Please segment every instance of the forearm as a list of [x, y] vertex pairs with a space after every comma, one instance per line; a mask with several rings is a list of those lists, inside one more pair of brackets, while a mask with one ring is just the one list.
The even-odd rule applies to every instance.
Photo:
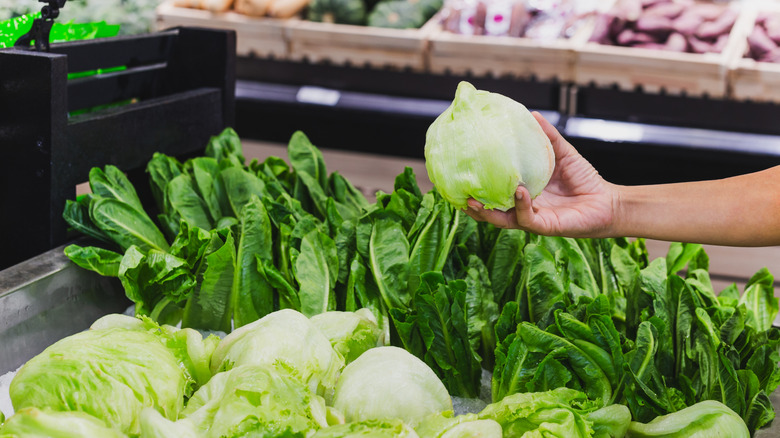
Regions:
[[780, 166], [763, 171], [720, 180], [641, 186], [615, 186], [614, 215], [611, 234], [615, 236], [643, 237], [669, 241], [693, 242], [734, 246], [753, 246], [780, 245]]

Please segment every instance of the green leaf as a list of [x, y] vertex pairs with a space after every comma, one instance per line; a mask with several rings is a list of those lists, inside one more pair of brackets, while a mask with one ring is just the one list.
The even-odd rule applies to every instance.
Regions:
[[391, 218], [381, 217], [374, 221], [369, 243], [369, 261], [372, 274], [387, 307], [391, 309], [394, 308], [407, 309], [411, 302], [411, 295], [407, 289], [409, 266], [409, 246], [402, 225]]
[[774, 278], [766, 268], [762, 268], [752, 276], [745, 287], [745, 291], [739, 300], [739, 304], [744, 304], [747, 309], [747, 318], [746, 325], [752, 327], [758, 332], [762, 332], [770, 329], [778, 312], [778, 300], [774, 295], [774, 287], [773, 289]]
[[354, 308], [367, 308], [373, 313], [376, 318], [378, 326], [384, 331], [386, 340], [390, 340], [390, 335], [389, 331], [390, 325], [388, 312], [378, 287], [369, 273], [365, 263], [357, 252], [351, 260], [347, 285], [347, 310], [351, 308], [350, 301], [355, 301]]
[[314, 146], [305, 134], [300, 131], [296, 131], [292, 136], [288, 145], [288, 156], [292, 167], [298, 175], [305, 174], [311, 177], [312, 181], [317, 183], [324, 194], [324, 189], [327, 185], [327, 173], [325, 163], [322, 154], [319, 149]]
[[150, 179], [150, 187], [160, 212], [165, 215], [170, 215], [172, 211], [167, 195], [167, 186], [171, 180], [182, 174], [183, 165], [175, 158], [156, 152], [147, 164], [146, 171], [149, 175]]
[[96, 196], [121, 201], [140, 212], [144, 212], [144, 209], [132, 184], [123, 172], [113, 165], [106, 165], [103, 170], [98, 167], [94, 167], [90, 170], [89, 177], [89, 182], [92, 193]]
[[239, 218], [244, 206], [248, 203], [250, 198], [254, 195], [262, 199], [268, 195], [263, 181], [253, 174], [241, 168], [235, 167], [230, 167], [222, 170], [219, 175], [221, 181], [225, 188], [226, 195], [235, 217]]
[[422, 194], [417, 183], [416, 177], [412, 168], [406, 165], [403, 172], [396, 176], [394, 183], [394, 190], [403, 189], [412, 194], [418, 198], [422, 198]]
[[702, 248], [702, 244], [694, 244], [674, 242], [670, 244], [666, 259], [669, 274], [675, 274], [684, 269], [689, 262], [697, 257]]
[[566, 291], [563, 274], [559, 268], [553, 255], [544, 247], [534, 244], [529, 244], [525, 246], [523, 262], [523, 269], [527, 270], [527, 274], [523, 275], [528, 279], [523, 286], [527, 298], [528, 312], [531, 322], [541, 321], [552, 309], [555, 302], [565, 303]]
[[196, 284], [195, 276], [191, 273], [186, 261], [165, 252], [153, 249], [145, 253], [135, 246], [131, 246], [125, 253], [120, 264], [118, 275], [128, 298], [135, 303], [135, 314], [149, 316], [156, 322], [163, 324], [175, 324], [180, 316], [164, 312], [170, 303], [178, 303], [188, 298]]
[[487, 262], [487, 266], [490, 273], [491, 283], [496, 301], [501, 304], [514, 299], [514, 288], [519, 279], [523, 263], [523, 249], [526, 243], [526, 232], [519, 230], [502, 229], [497, 233], [497, 238]]
[[[512, 333], [498, 346], [495, 352], [496, 360], [492, 378], [492, 401], [497, 402], [510, 395], [517, 393], [529, 392], [532, 385], [532, 381], [536, 375], [538, 367], [547, 355], [544, 351], [532, 351], [527, 343], [520, 337]], [[564, 371], [557, 369], [550, 372], [557, 372], [558, 377], [546, 376], [547, 381], [556, 380], [560, 382], [569, 382], [572, 376], [568, 370]]]
[[178, 234], [171, 245], [170, 249], [170, 253], [175, 256], [186, 260], [187, 264], [194, 271], [201, 260], [209, 244], [213, 240], [214, 236], [210, 231], [189, 224], [185, 221], [180, 225]]
[[124, 250], [134, 245], [144, 252], [153, 249], [161, 251], [169, 251], [169, 246], [164, 236], [148, 216], [122, 201], [110, 198], [101, 198], [93, 201], [90, 205], [90, 216], [93, 222], [99, 228]]
[[213, 222], [205, 202], [196, 191], [193, 178], [186, 174], [182, 174], [170, 181], [167, 187], [167, 195], [172, 209], [184, 220], [197, 227], [207, 230], [213, 229]]
[[481, 369], [479, 358], [469, 342], [465, 306], [466, 285], [464, 281], [457, 280], [446, 283], [440, 273], [431, 272], [423, 274], [421, 286], [414, 298], [414, 308], [417, 314], [417, 324], [425, 346], [425, 361], [439, 376], [452, 395], [471, 398], [479, 397]]
[[337, 282], [341, 284], [346, 284], [350, 273], [350, 264], [356, 252], [356, 221], [352, 220], [348, 220], [342, 222], [337, 231], [334, 240], [337, 250], [339, 265], [339, 269]]
[[221, 163], [225, 160], [230, 165], [240, 167], [244, 166], [245, 160], [243, 154], [241, 142], [239, 136], [232, 128], [228, 127], [223, 130], [220, 134], [211, 137], [205, 149], [205, 155], [215, 159]]
[[196, 273], [197, 282], [191, 296], [186, 303], [182, 320], [182, 326], [207, 330], [231, 331], [231, 293], [236, 266], [235, 251], [235, 242], [232, 234], [228, 231], [226, 237], [222, 238], [217, 231], [211, 231], [211, 238], [204, 251]]
[[546, 355], [555, 350], [561, 349], [561, 354], [565, 354], [572, 371], [582, 383], [583, 388], [588, 397], [599, 402], [601, 406], [605, 406], [611, 401], [612, 388], [608, 378], [604, 372], [593, 359], [572, 343], [565, 339], [550, 333], [546, 332], [527, 322], [523, 322], [518, 327], [517, 336], [528, 345], [530, 351], [542, 353]]
[[89, 193], [77, 201], [67, 200], [65, 206], [63, 213], [63, 218], [72, 229], [82, 234], [107, 243], [114, 243], [109, 236], [96, 226], [89, 217], [89, 205], [94, 197]]
[[499, 315], [498, 305], [493, 298], [493, 293], [490, 283], [488, 271], [481, 259], [475, 255], [470, 255], [464, 280], [466, 284], [465, 304], [469, 338], [473, 350], [479, 353], [482, 359], [482, 366], [487, 369], [492, 369], [494, 360], [493, 356], [496, 346], [495, 325]]
[[273, 260], [273, 246], [271, 222], [264, 205], [257, 196], [251, 195], [244, 207], [240, 216], [240, 233], [237, 247], [236, 264], [232, 286], [232, 295], [233, 317], [235, 327], [240, 327], [261, 318], [274, 310], [274, 300], [272, 287], [259, 272], [257, 261], [258, 257], [269, 262]]
[[197, 192], [206, 204], [212, 222], [216, 223], [222, 218], [223, 214], [220, 201], [221, 189], [219, 185], [219, 164], [215, 159], [208, 157], [196, 157], [188, 162], [192, 167], [192, 174]]
[[258, 255], [257, 260], [258, 270], [264, 278], [276, 291], [278, 295], [280, 308], [285, 309], [289, 308], [300, 312], [301, 306], [298, 291], [270, 261], [262, 259]]
[[82, 268], [92, 271], [104, 276], [114, 277], [118, 277], [119, 268], [122, 258], [122, 254], [101, 248], [92, 246], [84, 247], [78, 245], [72, 244], [64, 247], [64, 253], [69, 259]]
[[295, 262], [295, 273], [299, 286], [299, 295], [301, 306], [301, 312], [308, 317], [331, 310], [333, 305], [333, 292], [338, 272], [338, 256], [335, 242], [324, 233], [313, 229], [302, 239], [299, 255]]

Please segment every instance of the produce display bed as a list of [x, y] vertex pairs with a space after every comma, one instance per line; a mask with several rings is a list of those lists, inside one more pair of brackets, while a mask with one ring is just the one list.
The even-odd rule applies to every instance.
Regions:
[[[118, 283], [76, 267], [63, 254], [60, 246], [13, 267], [0, 272], [0, 333], [0, 375], [13, 371], [50, 344], [68, 335], [88, 328], [92, 321], [107, 313], [122, 312], [128, 304]], [[367, 192], [375, 190], [391, 190], [393, 177], [399, 166], [412, 166], [420, 179], [424, 179], [424, 163], [420, 160], [412, 160], [334, 150], [322, 150], [327, 163], [333, 163], [332, 170], [340, 172]], [[708, 247], [707, 251], [711, 255], [713, 279], [726, 279], [743, 284], [752, 271], [764, 260], [776, 260], [778, 248], [745, 248]], [[245, 141], [246, 158], [261, 160], [268, 156], [283, 156], [284, 145]], [[648, 245], [651, 257], [661, 256], [669, 246], [667, 242], [649, 241]], [[780, 422], [775, 421], [771, 426], [758, 432], [755, 436], [762, 438], [777, 436], [780, 431]], [[780, 391], [771, 395], [776, 415], [780, 415]], [[423, 181], [423, 190], [431, 187]]]

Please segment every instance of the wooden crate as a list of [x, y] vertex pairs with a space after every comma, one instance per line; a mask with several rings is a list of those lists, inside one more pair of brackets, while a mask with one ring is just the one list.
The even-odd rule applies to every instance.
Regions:
[[[594, 23], [592, 19], [586, 21], [572, 38], [549, 41], [542, 41], [521, 37], [458, 34], [446, 31], [442, 28], [440, 16], [435, 16], [427, 26], [430, 28], [429, 67], [433, 73], [443, 73], [504, 76], [511, 76], [521, 78], [535, 78], [539, 80], [557, 80], [563, 82], [572, 82], [574, 75], [575, 47], [579, 46], [578, 41], [590, 35]], [[607, 9], [613, 2], [605, 0], [602, 7]]]
[[234, 12], [217, 13], [205, 10], [174, 6], [171, 1], [161, 3], [156, 10], [157, 22], [157, 27], [161, 30], [174, 27], [185, 26], [235, 30], [237, 37], [237, 55], [242, 56], [254, 55], [260, 57], [273, 57], [279, 59], [287, 59], [289, 55], [289, 46], [285, 33], [285, 28], [290, 21], [296, 21], [270, 18], [252, 17]]
[[748, 100], [760, 102], [780, 102], [780, 63], [759, 62], [745, 56], [748, 50], [747, 37], [753, 29], [759, 12], [768, 12], [780, 14], [780, 5], [776, 3], [766, 4], [758, 4], [750, 19], [746, 24], [739, 38], [738, 43], [732, 55], [728, 78], [729, 97], [739, 100]]
[[735, 2], [731, 7], [740, 8], [740, 14], [731, 30], [728, 42], [723, 52], [705, 54], [685, 53], [639, 48], [604, 45], [584, 40], [576, 50], [575, 73], [574, 82], [581, 85], [613, 86], [617, 85], [620, 89], [631, 91], [640, 87], [644, 92], [656, 93], [662, 91], [673, 95], [706, 96], [717, 98], [727, 97], [727, 78], [730, 61], [744, 31], [745, 23], [751, 19], [748, 8], [741, 8]]
[[290, 57], [295, 60], [307, 60], [311, 62], [321, 62], [326, 61], [339, 65], [371, 66], [381, 68], [410, 69], [416, 71], [427, 71], [426, 59], [427, 49], [427, 29], [398, 29], [316, 22], [301, 20], [289, 25], [286, 30], [290, 46]]

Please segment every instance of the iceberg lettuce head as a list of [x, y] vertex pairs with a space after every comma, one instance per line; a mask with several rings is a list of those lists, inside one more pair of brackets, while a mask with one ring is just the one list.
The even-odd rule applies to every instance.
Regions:
[[532, 197], [536, 197], [548, 183], [555, 165], [555, 157], [551, 143], [532, 114], [521, 104], [503, 95], [475, 89], [469, 82], [461, 82], [458, 87], [453, 102], [430, 126], [426, 134], [425, 159], [429, 178], [443, 198], [459, 209], [467, 208], [467, 198], [473, 198], [480, 202], [488, 209], [507, 210], [514, 207], [515, 191], [521, 185], [526, 187]]

